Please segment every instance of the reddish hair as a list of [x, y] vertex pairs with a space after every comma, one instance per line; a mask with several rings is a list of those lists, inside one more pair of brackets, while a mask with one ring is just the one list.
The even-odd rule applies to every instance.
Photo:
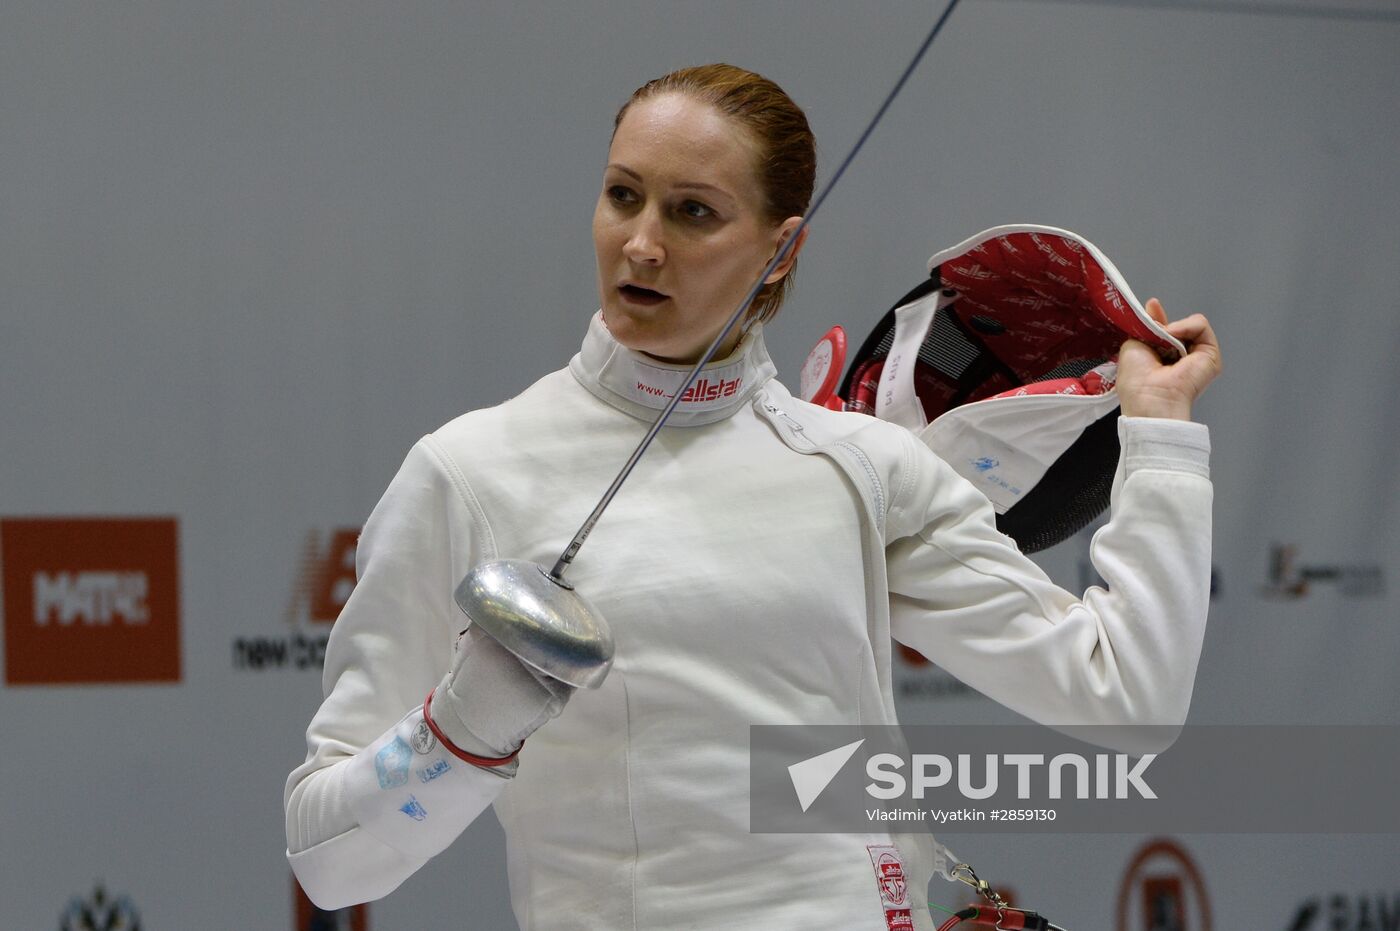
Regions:
[[[712, 106], [746, 128], [757, 145], [758, 155], [756, 169], [765, 198], [764, 215], [775, 226], [788, 218], [805, 214], [812, 195], [816, 169], [815, 140], [804, 113], [776, 83], [754, 72], [723, 63], [680, 69], [638, 87], [615, 116], [614, 134], [632, 103], [666, 93], [679, 92]], [[762, 287], [748, 313], [766, 322], [774, 316], [791, 288], [795, 265], [781, 280]]]

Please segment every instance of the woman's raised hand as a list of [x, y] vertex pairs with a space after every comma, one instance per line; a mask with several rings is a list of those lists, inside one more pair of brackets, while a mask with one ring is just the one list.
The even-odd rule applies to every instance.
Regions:
[[1169, 324], [1162, 303], [1153, 297], [1146, 304], [1148, 314], [1188, 348], [1188, 355], [1169, 363], [1163, 362], [1154, 349], [1139, 340], [1129, 339], [1120, 348], [1117, 387], [1123, 416], [1152, 417], [1191, 420], [1191, 405], [1222, 369], [1221, 351], [1213, 329], [1204, 314], [1195, 314]]

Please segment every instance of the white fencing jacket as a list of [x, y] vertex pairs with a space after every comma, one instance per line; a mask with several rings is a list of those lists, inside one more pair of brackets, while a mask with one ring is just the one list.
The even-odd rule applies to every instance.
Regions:
[[[990, 503], [901, 426], [798, 402], [780, 385], [756, 326], [729, 359], [709, 365], [603, 517], [570, 571], [570, 580], [607, 618], [616, 640], [616, 663], [600, 690], [578, 690], [562, 714], [526, 740], [513, 780], [449, 757], [419, 726], [422, 700], [448, 668], [453, 640], [465, 623], [451, 593], [473, 564], [501, 557], [553, 564], [685, 373], [617, 345], [595, 314], [579, 355], [514, 399], [454, 420], [416, 444], [364, 527], [357, 554], [358, 583], [332, 632], [324, 672], [325, 701], [309, 726], [307, 761], [289, 776], [286, 797], [289, 860], [309, 896], [327, 909], [382, 897], [448, 844], [492, 802], [507, 834], [511, 903], [523, 929], [932, 928], [923, 894], [934, 863], [928, 835], [769, 835], [748, 833], [748, 728], [756, 724], [892, 724], [891, 635], [980, 691], [1037, 721], [1068, 724], [1181, 723], [1186, 717], [1206, 621], [1210, 566], [1211, 491], [1205, 426], [1124, 417], [1111, 520], [1094, 538], [1090, 558], [1108, 585], [1078, 597], [1057, 587], [996, 528]], [[902, 857], [909, 895], [896, 909], [878, 884], [871, 848]]]

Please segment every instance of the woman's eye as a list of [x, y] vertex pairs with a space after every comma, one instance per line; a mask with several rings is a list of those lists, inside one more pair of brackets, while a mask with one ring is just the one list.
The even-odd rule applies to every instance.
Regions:
[[707, 219], [714, 216], [714, 212], [709, 207], [702, 203], [691, 200], [687, 200], [680, 205], [680, 212], [689, 219]]
[[606, 188], [606, 193], [610, 201], [619, 204], [631, 204], [637, 202], [636, 194], [631, 189], [621, 185], [613, 185]]

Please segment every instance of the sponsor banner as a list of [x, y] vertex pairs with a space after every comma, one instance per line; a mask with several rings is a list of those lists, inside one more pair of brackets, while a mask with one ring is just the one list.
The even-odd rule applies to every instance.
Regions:
[[1333, 891], [1311, 895], [1298, 904], [1286, 931], [1400, 931], [1400, 892], [1341, 892]]
[[1156, 838], [1145, 843], [1134, 853], [1119, 885], [1116, 908], [1115, 931], [1212, 931], [1212, 913], [1202, 872], [1182, 846], [1169, 838]]
[[240, 671], [260, 672], [280, 670], [321, 671], [331, 628], [355, 587], [355, 555], [360, 531], [356, 528], [337, 528], [325, 533], [309, 532], [305, 539], [287, 607], [286, 622], [292, 633], [243, 634], [234, 638], [231, 645], [232, 667]]
[[262, 635], [242, 636], [235, 638], [232, 644], [232, 665], [235, 670], [259, 672], [283, 669], [303, 671], [311, 670], [318, 671], [322, 669], [329, 638], [327, 634], [296, 633], [291, 635]]
[[1386, 593], [1386, 581], [1383, 567], [1378, 564], [1345, 564], [1305, 561], [1299, 556], [1299, 546], [1275, 543], [1270, 549], [1268, 579], [1260, 591], [1268, 597], [1286, 599], [1303, 599], [1321, 588], [1331, 589], [1345, 598], [1381, 598]]
[[181, 679], [180, 598], [177, 521], [172, 518], [7, 518], [0, 521], [0, 559], [3, 563], [5, 662], [5, 682], [10, 685], [177, 682]]
[[1394, 806], [1392, 775], [1400, 766], [1400, 726], [1233, 726], [1151, 727], [917, 726], [903, 727], [813, 726], [755, 726], [750, 729], [750, 824], [754, 833], [865, 833], [874, 830], [916, 830], [1003, 833], [1152, 833], [1166, 830], [1201, 833], [1400, 833], [1400, 807]]

